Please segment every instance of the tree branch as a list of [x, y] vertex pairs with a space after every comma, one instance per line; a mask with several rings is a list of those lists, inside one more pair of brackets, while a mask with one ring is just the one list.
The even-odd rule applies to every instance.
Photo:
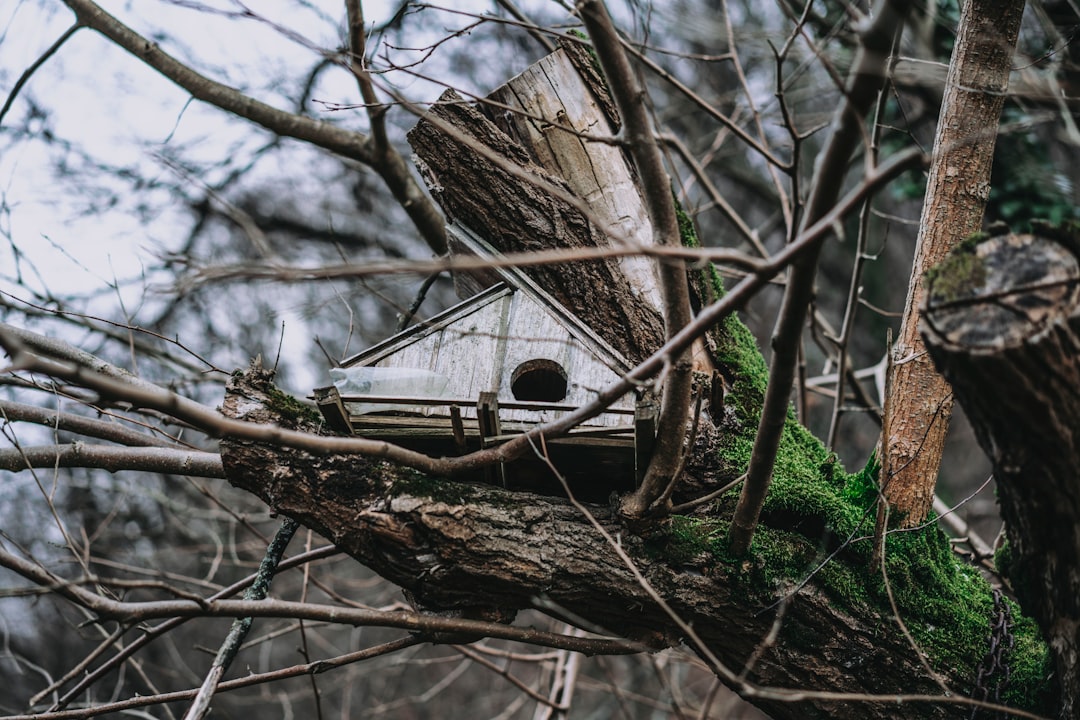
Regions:
[[[773, 351], [766, 394], [747, 475], [732, 522], [729, 538], [732, 552], [740, 556], [748, 550], [768, 491], [783, 430], [788, 417], [791, 392], [803, 328], [812, 299], [821, 243], [817, 242], [793, 263], [772, 340]], [[851, 155], [863, 139], [862, 126], [863, 118], [885, 80], [893, 35], [901, 31], [909, 3], [898, 0], [880, 0], [872, 23], [861, 31], [861, 44], [850, 74], [844, 99], [834, 118], [828, 141], [817, 164], [801, 226], [805, 228], [819, 222], [837, 201]]]
[[110, 472], [139, 471], [213, 478], [225, 477], [218, 453], [203, 452], [161, 447], [120, 447], [108, 445], [97, 445], [77, 442], [68, 444], [0, 449], [0, 470], [16, 472], [30, 468], [79, 467], [104, 469]]
[[62, 47], [64, 43], [84, 26], [79, 22], [77, 22], [70, 27], [25, 70], [16, 81], [8, 95], [3, 105], [0, 109], [0, 126], [4, 118], [10, 109], [21, 90], [37, 70]]
[[0, 418], [8, 422], [28, 422], [46, 426], [50, 428], [136, 447], [179, 448], [183, 446], [180, 442], [151, 435], [115, 422], [94, 419], [72, 413], [49, 409], [33, 405], [0, 399]]
[[90, 0], [63, 0], [75, 14], [79, 23], [94, 30], [151, 67], [196, 98], [228, 112], [251, 121], [278, 135], [294, 138], [328, 150], [342, 157], [358, 161], [374, 169], [382, 178], [433, 251], [440, 254], [446, 251], [445, 225], [441, 214], [416, 182], [404, 160], [396, 150], [365, 135], [341, 128], [333, 124], [284, 111], [245, 95], [238, 90], [202, 75], [162, 50], [156, 44], [138, 34]]
[[[223, 641], [207, 675], [185, 716], [185, 720], [200, 720], [210, 712], [210, 704], [220, 684], [221, 678], [231, 665], [253, 624], [253, 617], [241, 617], [235, 619], [229, 633]], [[295, 520], [285, 517], [272, 541], [268, 546], [252, 584], [245, 592], [243, 597], [244, 601], [259, 601], [267, 598], [272, 580], [287, 546], [299, 525]]]
[[38, 565], [0, 548], [0, 565], [40, 585], [48, 587], [71, 602], [95, 613], [99, 618], [129, 623], [137, 623], [155, 619], [191, 617], [257, 617], [314, 620], [346, 625], [395, 628], [428, 634], [470, 635], [506, 639], [540, 646], [571, 650], [589, 655], [602, 654], [627, 654], [641, 652], [642, 644], [620, 639], [599, 637], [580, 637], [471, 619], [442, 617], [406, 611], [384, 611], [313, 603], [277, 600], [167, 600], [136, 602], [115, 600], [69, 583]]
[[[608, 83], [608, 87], [618, 108], [625, 136], [638, 173], [653, 233], [653, 244], [661, 247], [682, 245], [670, 181], [646, 110], [645, 93], [630, 65], [620, 39], [602, 0], [587, 0], [578, 5], [578, 12], [588, 30]], [[649, 513], [652, 505], [674, 481], [683, 451], [692, 395], [692, 366], [687, 349], [671, 357], [657, 425], [664, 430], [657, 436], [655, 449], [646, 474], [638, 490], [623, 500], [622, 511], [629, 520], [641, 520]], [[660, 262], [658, 268], [666, 336], [668, 341], [692, 322], [686, 267], [681, 262]], [[667, 514], [667, 508], [660, 508], [656, 514], [661, 517]]]
[[[943, 695], [885, 605], [845, 601], [827, 591], [826, 574], [811, 570], [795, 594], [788, 594], [782, 632], [775, 647], [754, 654], [774, 623], [771, 609], [780, 594], [773, 579], [763, 591], [754, 583], [764, 558], [737, 560], [716, 551], [711, 539], [724, 522], [681, 520], [659, 526], [643, 536], [626, 533], [611, 507], [587, 505], [587, 516], [568, 500], [417, 476], [386, 465], [355, 458], [317, 457], [257, 444], [227, 442], [223, 451], [230, 482], [263, 498], [270, 506], [316, 530], [368, 567], [409, 591], [420, 603], [444, 611], [506, 613], [532, 607], [583, 627], [600, 627], [656, 647], [685, 641], [688, 627], [715, 658], [709, 667], [777, 718], [805, 717], [809, 705], [824, 716], [839, 716], [836, 702], [844, 702], [843, 718], [890, 718], [898, 711], [889, 701], [931, 703], [905, 712], [925, 719], [966, 716], [960, 705], [974, 705], [971, 699]], [[931, 528], [924, 530], [934, 547], [909, 558], [918, 565], [890, 578], [907, 596], [914, 583], [933, 582], [932, 594], [946, 591], [921, 563], [955, 562], [943, 537]], [[795, 559], [797, 576], [819, 563], [820, 540], [774, 526], [768, 533], [773, 553]], [[933, 667], [946, 675], [949, 687], [964, 687], [985, 648], [976, 646]], [[862, 538], [859, 550], [838, 551], [829, 559], [830, 574], [865, 566], [869, 540]], [[224, 406], [227, 413], [238, 404], [257, 402], [260, 379], [249, 375], [238, 379]], [[964, 625], [980, 637], [985, 619], [966, 606], [961, 613], [933, 620]], [[733, 670], [752, 656], [758, 658], [751, 676], [741, 680]], [[900, 609], [909, 628], [916, 620], [907, 604]], [[715, 445], [695, 448], [706, 455], [717, 452]], [[832, 493], [823, 483], [810, 493]], [[685, 532], [699, 539], [684, 545]], [[789, 688], [795, 677], [802, 689]]]
[[917, 525], [930, 512], [952, 406], [951, 388], [935, 369], [919, 335], [920, 309], [924, 303], [926, 271], [944, 258], [950, 249], [980, 229], [988, 196], [997, 130], [1007, 91], [1013, 55], [1026, 3], [1022, 0], [970, 0], [963, 5], [936, 136], [902, 325], [893, 352], [894, 364], [886, 407], [888, 436], [882, 438], [882, 491], [904, 525]]
[[[225, 692], [295, 677], [310, 676], [424, 643], [428, 641], [424, 636], [410, 634], [402, 638], [338, 656], [260, 673], [254, 673], [238, 678], [221, 682], [217, 687], [217, 692]], [[129, 699], [95, 704], [91, 707], [68, 710], [52, 710], [47, 712], [5, 716], [5, 720], [79, 720], [114, 713], [120, 713], [138, 708], [175, 702], [195, 698], [199, 689], [177, 691], [136, 696]]]

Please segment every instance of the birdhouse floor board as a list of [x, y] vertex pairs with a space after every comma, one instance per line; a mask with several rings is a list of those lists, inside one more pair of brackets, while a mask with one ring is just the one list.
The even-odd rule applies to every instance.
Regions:
[[[364, 425], [354, 424], [354, 433], [368, 438], [384, 440], [419, 438], [441, 439], [454, 437], [454, 431], [451, 425], [420, 428], [410, 425], [380, 425], [374, 424]], [[633, 439], [629, 432], [624, 432], [617, 434], [605, 431], [590, 432], [586, 431], [558, 438], [546, 440], [546, 444], [569, 444], [585, 446], [633, 447]], [[484, 438], [486, 445], [497, 444], [508, 441], [526, 430], [522, 429], [516, 433], [506, 433], [507, 428], [503, 427], [503, 434]], [[465, 426], [463, 438], [467, 441], [475, 441], [481, 437], [478, 428]]]
[[[355, 396], [351, 395], [340, 397], [344, 403], [370, 404], [406, 405], [433, 407], [440, 407], [449, 413], [449, 407], [454, 405], [465, 408], [475, 406], [476, 402], [463, 398], [431, 398], [412, 396], [391, 396], [375, 395]], [[560, 411], [570, 411], [578, 409], [576, 404], [539, 402], [518, 402], [499, 400], [498, 407], [505, 410]], [[633, 415], [635, 409], [624, 407], [613, 407], [606, 410], [604, 414]]]

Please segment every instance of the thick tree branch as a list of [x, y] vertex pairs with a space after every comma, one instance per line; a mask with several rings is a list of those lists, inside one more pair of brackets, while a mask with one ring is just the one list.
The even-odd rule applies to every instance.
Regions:
[[[781, 641], [762, 652], [757, 649], [774, 622], [770, 605], [778, 599], [775, 581], [761, 595], [753, 588], [759, 560], [720, 560], [706, 549], [680, 550], [680, 532], [664, 525], [643, 537], [620, 532], [622, 526], [610, 507], [588, 506], [598, 528], [567, 500], [414, 476], [384, 464], [353, 457], [318, 457], [245, 442], [227, 442], [224, 456], [230, 482], [261, 497], [274, 508], [317, 530], [359, 561], [407, 589], [420, 603], [445, 610], [505, 615], [521, 608], [533, 608], [589, 626], [597, 626], [657, 648], [682, 639], [681, 625], [689, 626], [722, 665], [712, 669], [779, 719], [805, 717], [809, 706], [826, 716], [853, 718], [894, 718], [898, 700], [906, 715], [930, 718], [967, 716], [960, 706], [974, 702], [962, 697], [943, 695], [897, 624], [861, 602], [840, 611], [813, 573], [793, 596], [787, 597]], [[257, 401], [266, 378], [252, 373], [236, 378], [224, 411]], [[781, 552], [811, 559], [819, 542], [782, 531], [772, 540], [790, 544]], [[951, 688], [966, 687], [964, 664], [978, 662], [976, 657], [943, 668]], [[754, 656], [753, 674], [742, 681], [734, 670]], [[916, 697], [882, 693], [918, 693], [918, 710], [906, 705]], [[944, 542], [935, 552], [952, 561]], [[789, 688], [796, 677], [801, 689]], [[683, 622], [673, 622], [669, 609]]]
[[995, 558], [1001, 571], [1008, 576], [1024, 610], [1039, 622], [1054, 656], [1056, 682], [1061, 690], [1058, 710], [1060, 719], [1075, 718], [1080, 710], [1080, 592], [1080, 495], [1077, 491], [1077, 464], [1080, 453], [1080, 265], [1077, 255], [1080, 237], [1043, 228], [1035, 235], [1009, 235], [987, 238], [975, 245], [961, 245], [937, 266], [927, 282], [922, 328], [927, 349], [952, 386], [973, 427], [980, 445], [991, 459], [1008, 543]]

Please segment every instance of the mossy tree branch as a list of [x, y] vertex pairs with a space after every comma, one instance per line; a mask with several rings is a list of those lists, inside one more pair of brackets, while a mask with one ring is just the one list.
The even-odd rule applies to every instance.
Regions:
[[[870, 475], [844, 476], [822, 447], [793, 426], [787, 437], [779, 489], [748, 559], [733, 558], [725, 550], [726, 521], [674, 517], [641, 537], [625, 533], [610, 507], [591, 505], [587, 509], [611, 533], [621, 535], [621, 547], [648, 582], [726, 665], [717, 674], [733, 678], [751, 655], [759, 658], [737, 690], [778, 719], [807, 717], [807, 713], [854, 718], [895, 718], [898, 698], [906, 717], [945, 718], [970, 715], [963, 693], [985, 649], [986, 620], [993, 605], [989, 588], [976, 572], [955, 559], [944, 536], [933, 527], [889, 537], [887, 567], [901, 613], [955, 694], [945, 697], [891, 617], [883, 586], [867, 569], [871, 542], [865, 539], [849, 544], [822, 566], [820, 548], [841, 538], [869, 532]], [[377, 460], [354, 456], [320, 456], [247, 441], [224, 441], [223, 458], [230, 481], [332, 540], [338, 547], [407, 590], [424, 606], [473, 618], [512, 618], [516, 610], [534, 607], [557, 617], [570, 617], [655, 649], [680, 642], [678, 626], [660, 609], [615, 552], [571, 503], [561, 499], [433, 478]], [[731, 436], [706, 424], [688, 470], [702, 482], [712, 472], [722, 482], [739, 452], [730, 448]], [[253, 410], [267, 394], [268, 374], [257, 370], [234, 377], [223, 412], [269, 422], [274, 413]], [[778, 601], [787, 605], [776, 645], [757, 651], [773, 624]], [[1019, 634], [1028, 654], [1034, 634], [1030, 623]], [[743, 438], [753, 431], [731, 419], [730, 429]], [[284, 418], [285, 424], [303, 431], [309, 427]]]

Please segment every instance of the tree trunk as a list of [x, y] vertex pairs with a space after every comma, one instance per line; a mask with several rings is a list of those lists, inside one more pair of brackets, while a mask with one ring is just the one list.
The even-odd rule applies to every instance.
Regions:
[[923, 278], [926, 270], [939, 262], [960, 241], [980, 229], [990, 186], [990, 175], [996, 137], [1025, 0], [965, 0], [937, 130], [903, 323], [893, 351], [895, 365], [889, 383], [884, 425], [889, 435], [883, 438], [883, 491], [890, 505], [903, 516], [903, 524], [910, 527], [923, 522], [932, 505], [939, 466], [951, 414], [952, 396], [946, 382], [936, 373], [924, 351], [918, 332], [919, 310], [923, 301]]
[[1050, 238], [1028, 235], [1007, 235], [958, 249], [935, 271], [928, 283], [929, 299], [923, 327], [927, 347], [969, 417], [982, 447], [993, 462], [999, 500], [1007, 530], [1008, 546], [1001, 559], [1023, 608], [1037, 619], [1050, 643], [1062, 692], [1061, 719], [1080, 716], [1080, 523], [1080, 486], [1077, 481], [1080, 458], [1080, 266], [1074, 253], [1080, 246], [1076, 237], [1061, 236], [1068, 248]]

